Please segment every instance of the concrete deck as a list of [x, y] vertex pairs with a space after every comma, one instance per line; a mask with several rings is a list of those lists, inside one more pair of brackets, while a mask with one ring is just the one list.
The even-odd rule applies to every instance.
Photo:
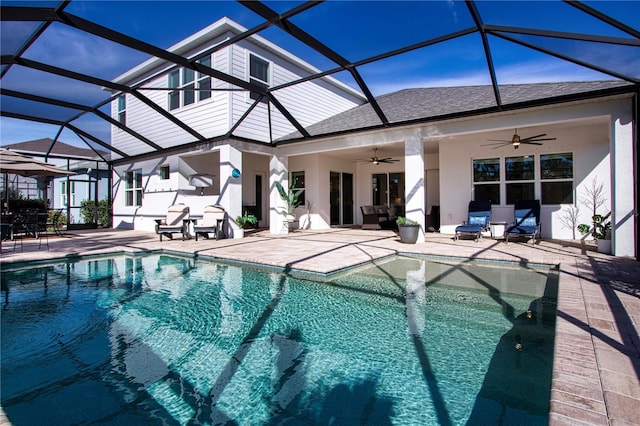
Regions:
[[[507, 261], [523, 264], [541, 264], [560, 265], [560, 278], [549, 424], [555, 425], [640, 425], [640, 263], [634, 259], [613, 257], [596, 253], [593, 246], [567, 241], [542, 241], [536, 244], [498, 241], [486, 238], [477, 243], [472, 240], [453, 241], [450, 235], [429, 233], [424, 244], [409, 245], [400, 243], [396, 234], [390, 231], [365, 231], [358, 229], [339, 228], [326, 231], [305, 231], [282, 235], [271, 235], [265, 231], [249, 232], [244, 239], [206, 240], [176, 240], [159, 242], [158, 235], [143, 232], [110, 230], [67, 232], [64, 236], [49, 237], [49, 247], [38, 248], [38, 241], [25, 239], [22, 244], [3, 241], [0, 265], [15, 262], [124, 251], [129, 252], [160, 249], [259, 263], [285, 268], [327, 273], [395, 253], [414, 253], [441, 256]], [[0, 426], [8, 423], [0, 408]]]

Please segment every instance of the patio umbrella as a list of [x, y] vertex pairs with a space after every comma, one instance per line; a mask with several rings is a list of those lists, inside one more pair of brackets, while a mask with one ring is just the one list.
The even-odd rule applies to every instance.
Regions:
[[0, 173], [15, 174], [23, 176], [67, 176], [75, 173], [63, 169], [54, 165], [44, 162], [35, 159], [6, 149], [0, 149]]
[[75, 173], [63, 169], [54, 165], [44, 162], [35, 159], [6, 149], [0, 148], [0, 173], [4, 173], [4, 190], [6, 199], [4, 201], [7, 207], [9, 202], [8, 180], [7, 175], [12, 174], [28, 177], [47, 176], [67, 176], [75, 174]]

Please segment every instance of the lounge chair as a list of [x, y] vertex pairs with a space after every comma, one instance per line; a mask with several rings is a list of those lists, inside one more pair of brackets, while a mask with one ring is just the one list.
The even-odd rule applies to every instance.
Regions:
[[515, 220], [513, 225], [507, 228], [505, 234], [507, 243], [509, 242], [509, 238], [514, 236], [527, 237], [531, 238], [533, 244], [535, 244], [536, 236], [539, 238], [541, 226], [540, 225], [540, 200], [522, 200], [516, 202], [514, 206], [514, 214]]
[[166, 220], [156, 219], [156, 233], [158, 233], [161, 242], [163, 235], [170, 239], [173, 239], [172, 235], [175, 233], [181, 233], [183, 241], [187, 237], [189, 237], [188, 226], [190, 219], [189, 207], [183, 204], [177, 204], [168, 207], [166, 218]]
[[194, 229], [195, 239], [197, 242], [199, 234], [208, 239], [210, 233], [213, 233], [216, 240], [217, 240], [222, 225], [225, 218], [225, 210], [219, 206], [206, 206], [204, 209], [203, 218], [194, 223]]
[[482, 239], [482, 234], [488, 230], [491, 218], [491, 203], [487, 201], [470, 201], [468, 208], [468, 217], [466, 221], [455, 229], [455, 233], [454, 240], [458, 240], [459, 236], [464, 234], [467, 235], [474, 235], [476, 242]]

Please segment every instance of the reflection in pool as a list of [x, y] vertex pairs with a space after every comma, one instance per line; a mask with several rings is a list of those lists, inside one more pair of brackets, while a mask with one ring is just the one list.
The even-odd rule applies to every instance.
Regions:
[[305, 279], [268, 270], [160, 254], [124, 256], [2, 269], [2, 407], [13, 424], [61, 424], [84, 423], [131, 424], [408, 424], [546, 424], [550, 392], [557, 285], [557, 270], [500, 266], [490, 264], [397, 257], [322, 280], [308, 275]]

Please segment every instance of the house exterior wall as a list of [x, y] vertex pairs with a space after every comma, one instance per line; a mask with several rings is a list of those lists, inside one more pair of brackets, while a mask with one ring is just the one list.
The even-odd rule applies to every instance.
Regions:
[[[453, 235], [456, 226], [466, 220], [468, 204], [473, 197], [472, 162], [474, 158], [500, 158], [503, 162], [505, 157], [531, 155], [535, 157], [535, 197], [542, 198], [539, 166], [540, 154], [573, 153], [573, 203], [565, 204], [543, 205], [541, 211], [542, 233], [543, 238], [573, 239], [573, 228], [566, 224], [566, 211], [575, 206], [580, 210], [576, 224], [591, 222], [591, 212], [583, 203], [587, 190], [595, 183], [603, 186], [604, 205], [598, 209], [598, 213], [605, 214], [615, 207], [616, 197], [612, 189], [616, 179], [621, 183], [624, 177], [634, 175], [630, 164], [632, 140], [630, 125], [631, 101], [627, 99], [601, 100], [465, 119], [331, 138], [300, 146], [294, 145], [280, 148], [282, 155], [290, 155], [289, 171], [305, 168], [307, 193], [318, 201], [316, 226], [329, 227], [328, 170], [339, 169], [340, 150], [365, 146], [382, 146], [401, 143], [419, 133], [425, 142], [435, 140], [439, 143], [438, 154], [425, 154], [424, 159], [427, 181], [425, 192], [425, 213], [429, 213], [432, 205], [440, 205], [441, 232]], [[344, 171], [355, 171], [355, 211], [356, 223], [363, 223], [358, 206], [371, 204], [371, 177], [373, 173], [405, 172], [405, 163], [402, 157], [398, 163], [374, 165], [366, 163], [344, 164]], [[496, 149], [492, 146], [482, 146], [522, 125], [532, 126], [557, 139], [538, 146], [523, 145], [516, 151], [510, 146]], [[633, 191], [631, 184], [627, 190], [616, 190], [623, 209], [615, 214], [623, 221], [618, 225], [633, 227]], [[501, 202], [493, 205], [493, 221], [513, 222], [513, 206], [506, 203], [503, 178]], [[632, 254], [633, 234], [631, 230], [625, 234], [617, 236], [617, 242], [624, 250], [617, 253]], [[613, 158], [614, 152], [627, 152], [622, 163]], [[429, 181], [430, 176], [438, 181]], [[576, 232], [577, 239], [583, 237]]]
[[[168, 75], [175, 67], [164, 69], [156, 69], [160, 74], [144, 85], [139, 91], [160, 107], [206, 138], [223, 135], [242, 118], [246, 111], [254, 102], [247, 90], [240, 90], [221, 80], [212, 78], [213, 89], [235, 89], [231, 91], [213, 90], [211, 98], [169, 111], [168, 90], [159, 90], [169, 88]], [[273, 93], [277, 99], [295, 118], [303, 126], [307, 126], [360, 104], [364, 99], [353, 90], [333, 79], [318, 79], [314, 81], [279, 90]], [[307, 76], [310, 72], [309, 66], [258, 38], [257, 43], [252, 38], [212, 53], [212, 68], [249, 82], [249, 57], [253, 54], [269, 63], [269, 87], [278, 86]], [[130, 128], [164, 148], [180, 145], [194, 140], [194, 136], [169, 121], [134, 96], [126, 94], [126, 124]], [[235, 131], [233, 135], [268, 142], [296, 131], [295, 127], [271, 103], [268, 112], [266, 103], [259, 103]], [[132, 155], [148, 152], [151, 148], [142, 144], [133, 136], [112, 125], [111, 138], [114, 147]], [[230, 31], [200, 45], [195, 45], [182, 54], [188, 58], [206, 50], [234, 34]], [[118, 99], [111, 102], [111, 116], [118, 119]], [[271, 131], [267, 125], [271, 121]]]
[[[236, 185], [238, 181], [229, 182], [222, 170], [226, 166], [219, 156], [227, 141], [213, 145], [206, 143], [199, 149], [177, 151], [169, 155], [148, 156], [144, 159], [114, 168], [114, 195], [113, 199], [114, 227], [152, 231], [155, 226], [154, 220], [162, 217], [167, 206], [181, 202], [190, 206], [192, 215], [198, 215], [206, 205], [222, 203], [225, 194], [222, 189], [226, 183]], [[256, 36], [215, 52], [212, 57], [212, 67], [245, 81], [249, 81], [249, 57], [253, 54], [269, 62], [269, 87], [278, 86], [309, 75], [311, 67], [262, 39]], [[320, 79], [297, 87], [278, 90], [274, 95], [290, 112], [302, 126], [307, 126], [357, 105], [363, 101], [356, 91], [332, 79]], [[224, 135], [236, 124], [254, 102], [245, 90], [222, 91], [213, 91], [210, 99], [170, 111], [174, 116], [206, 138]], [[126, 94], [126, 125], [164, 149], [193, 141], [194, 136], [164, 118], [158, 113], [133, 96]], [[234, 136], [269, 142], [297, 130], [271, 103], [269, 112], [265, 103], [259, 103], [234, 132]], [[242, 206], [255, 206], [255, 175], [263, 175], [263, 199], [268, 201], [269, 181], [268, 151], [256, 156], [250, 154], [258, 150], [255, 145], [249, 146], [233, 142], [243, 154], [242, 167], [241, 205], [231, 215], [241, 214]], [[137, 207], [125, 205], [124, 175], [127, 170], [141, 170], [143, 177], [143, 204]], [[128, 133], [112, 125], [112, 143], [114, 147], [132, 155], [153, 151]], [[193, 39], [178, 49], [182, 55], [190, 57], [206, 50], [235, 33], [230, 30], [199, 45]], [[145, 87], [156, 89], [168, 88], [168, 74], [174, 68], [156, 69], [132, 74], [131, 79], [141, 79], [159, 73], [156, 77], [146, 83]], [[213, 187], [201, 189], [189, 185], [189, 176], [200, 173], [216, 175]], [[168, 90], [146, 90], [142, 87], [141, 92], [166, 111], [168, 110]], [[161, 165], [170, 166], [170, 179], [159, 181], [158, 172]], [[230, 89], [231, 85], [213, 77], [213, 88]], [[268, 202], [264, 201], [262, 225], [269, 225]], [[118, 99], [111, 104], [112, 117], [118, 118]], [[211, 150], [217, 152], [217, 157], [209, 155]], [[125, 76], [119, 81], [127, 81]]]
[[[303, 127], [320, 121], [357, 105], [361, 102], [358, 98], [323, 80], [319, 80], [281, 89], [273, 93], [275, 97], [293, 116]], [[306, 76], [308, 72], [290, 61], [268, 50], [247, 42], [243, 42], [233, 45], [230, 73], [235, 76], [249, 82], [249, 57], [253, 54], [269, 63], [269, 86], [279, 86]], [[234, 133], [236, 136], [269, 142], [296, 131], [296, 129], [274, 105], [260, 102]], [[231, 122], [236, 123], [254, 102], [247, 91], [235, 91], [230, 93], [231, 101]], [[270, 120], [272, 124], [271, 132], [263, 125]]]
[[[541, 154], [550, 154], [570, 152], [573, 154], [574, 171], [574, 200], [580, 208], [580, 223], [590, 223], [590, 216], [580, 204], [587, 186], [595, 179], [604, 184], [605, 188], [609, 187], [608, 129], [606, 125], [594, 125], [584, 124], [570, 129], [555, 129], [552, 134], [558, 141], [550, 141], [539, 147], [521, 147], [516, 151], [510, 146], [496, 150], [481, 145], [488, 142], [484, 138], [479, 140], [472, 137], [460, 138], [452, 142], [441, 143], [440, 156], [441, 232], [453, 234], [456, 226], [466, 220], [468, 203], [473, 197], [472, 159], [499, 158], [503, 161], [505, 157], [525, 155], [534, 155], [536, 168], [535, 190], [536, 198], [540, 199], [539, 159]], [[561, 220], [566, 211], [571, 205], [541, 205], [541, 230], [543, 238], [572, 238], [572, 230], [564, 225]], [[505, 200], [504, 185], [502, 185], [502, 201], [492, 205], [492, 221], [513, 222], [513, 205], [507, 205]], [[610, 200], [609, 191], [604, 195]], [[460, 189], [456, 191], [450, 191], [452, 187]]]
[[[543, 146], [522, 148], [516, 152], [510, 147], [497, 150], [480, 146], [487, 139], [475, 140], [471, 135], [440, 143], [440, 180], [442, 233], [453, 233], [456, 226], [466, 219], [467, 202], [472, 199], [472, 159], [530, 154], [539, 159], [539, 154], [570, 152], [574, 154], [574, 205], [579, 208], [579, 217], [577, 223], [591, 223], [591, 213], [584, 205], [583, 200], [589, 187], [595, 182], [603, 185], [605, 204], [597, 210], [600, 214], [605, 214], [612, 210], [612, 186], [611, 175], [619, 165], [611, 159], [610, 142], [614, 145], [616, 136], [611, 135], [610, 114], [617, 116], [620, 109], [631, 112], [629, 99], [623, 100], [599, 101], [580, 105], [562, 106], [529, 112], [522, 112], [515, 116], [504, 121], [537, 122], [548, 127], [550, 136], [556, 137], [557, 141], [548, 141]], [[573, 235], [572, 229], [564, 224], [562, 219], [571, 205], [543, 205], [541, 210], [542, 236], [546, 238], [571, 239]], [[513, 222], [513, 207], [503, 204], [492, 208], [492, 219]], [[539, 176], [536, 180], [536, 197], [540, 196]], [[460, 191], [450, 191], [450, 187], [465, 188]], [[634, 199], [627, 194], [624, 199]], [[461, 167], [465, 160], [467, 167]]]
[[[362, 222], [359, 206], [372, 204], [371, 177], [373, 173], [404, 172], [410, 183], [419, 188], [420, 206], [410, 206], [421, 222], [434, 205], [440, 205], [440, 232], [450, 234], [466, 219], [468, 202], [474, 198], [472, 164], [474, 159], [499, 158], [502, 164], [501, 201], [492, 207], [493, 221], [513, 221], [513, 206], [506, 203], [504, 172], [504, 157], [529, 155], [535, 158], [535, 198], [541, 199], [540, 155], [570, 153], [573, 157], [573, 203], [541, 206], [542, 238], [570, 239], [574, 235], [572, 226], [567, 226], [566, 219], [568, 209], [579, 208], [577, 223], [590, 223], [591, 213], [582, 202], [590, 186], [603, 184], [605, 202], [598, 212], [604, 214], [614, 209], [615, 226], [629, 234], [618, 232], [613, 242], [619, 253], [633, 253], [633, 190], [624, 186], [624, 176], [633, 174], [631, 102], [628, 98], [601, 99], [422, 124], [352, 134], [275, 147], [229, 141], [206, 143], [196, 149], [187, 149], [162, 157], [145, 159], [116, 167], [114, 179], [114, 226], [152, 231], [156, 222], [150, 219], [163, 218], [166, 206], [181, 202], [190, 206], [192, 216], [198, 216], [206, 205], [226, 203], [232, 218], [242, 213], [242, 207], [255, 205], [255, 175], [264, 176], [264, 198], [268, 205], [262, 214], [273, 233], [280, 233], [282, 225], [281, 203], [273, 184], [277, 180], [287, 186], [291, 171], [305, 171], [305, 197], [311, 205], [297, 208], [296, 215], [306, 219], [299, 224], [314, 229], [330, 228], [329, 176], [331, 172], [354, 174], [354, 216], [356, 225]], [[357, 105], [361, 100], [353, 90], [322, 80], [279, 89], [272, 94], [304, 127]], [[269, 62], [269, 86], [279, 86], [308, 75], [309, 68], [285, 55], [274, 46], [248, 39], [213, 54], [214, 67], [245, 81], [249, 81], [249, 58], [252, 53]], [[175, 116], [207, 138], [224, 134], [240, 119], [254, 102], [247, 91], [236, 90], [228, 92], [214, 92], [211, 99], [175, 111]], [[134, 129], [164, 148], [192, 141], [193, 136], [164, 120], [156, 119], [156, 113], [128, 95], [126, 120]], [[269, 142], [296, 130], [273, 104], [259, 103], [234, 132], [234, 136]], [[358, 164], [340, 155], [342, 149], [401, 146], [398, 162], [391, 164]], [[510, 146], [497, 148], [486, 146], [490, 139], [502, 137], [516, 127], [524, 137], [532, 128], [557, 139], [539, 146], [523, 145], [516, 151]], [[124, 171], [142, 169], [144, 193], [143, 206], [124, 206]], [[415, 152], [415, 140], [437, 147], [437, 153], [425, 151], [422, 162], [407, 161], [406, 145], [409, 140]], [[113, 128], [114, 146], [132, 154], [138, 153], [129, 134]], [[214, 185], [201, 191], [189, 184], [189, 176], [203, 172], [215, 175]], [[167, 109], [167, 91], [149, 91], [148, 96]], [[239, 163], [243, 177], [230, 182], [230, 159]], [[158, 168], [164, 164], [170, 165], [170, 179], [160, 182], [157, 177]], [[157, 88], [167, 87], [166, 71], [147, 84]], [[182, 54], [194, 54], [221, 40], [221, 36]], [[214, 88], [230, 88], [227, 83], [213, 79]], [[224, 191], [230, 184], [234, 194], [230, 199]], [[112, 114], [117, 117], [115, 101]], [[423, 169], [416, 174], [415, 165]]]

